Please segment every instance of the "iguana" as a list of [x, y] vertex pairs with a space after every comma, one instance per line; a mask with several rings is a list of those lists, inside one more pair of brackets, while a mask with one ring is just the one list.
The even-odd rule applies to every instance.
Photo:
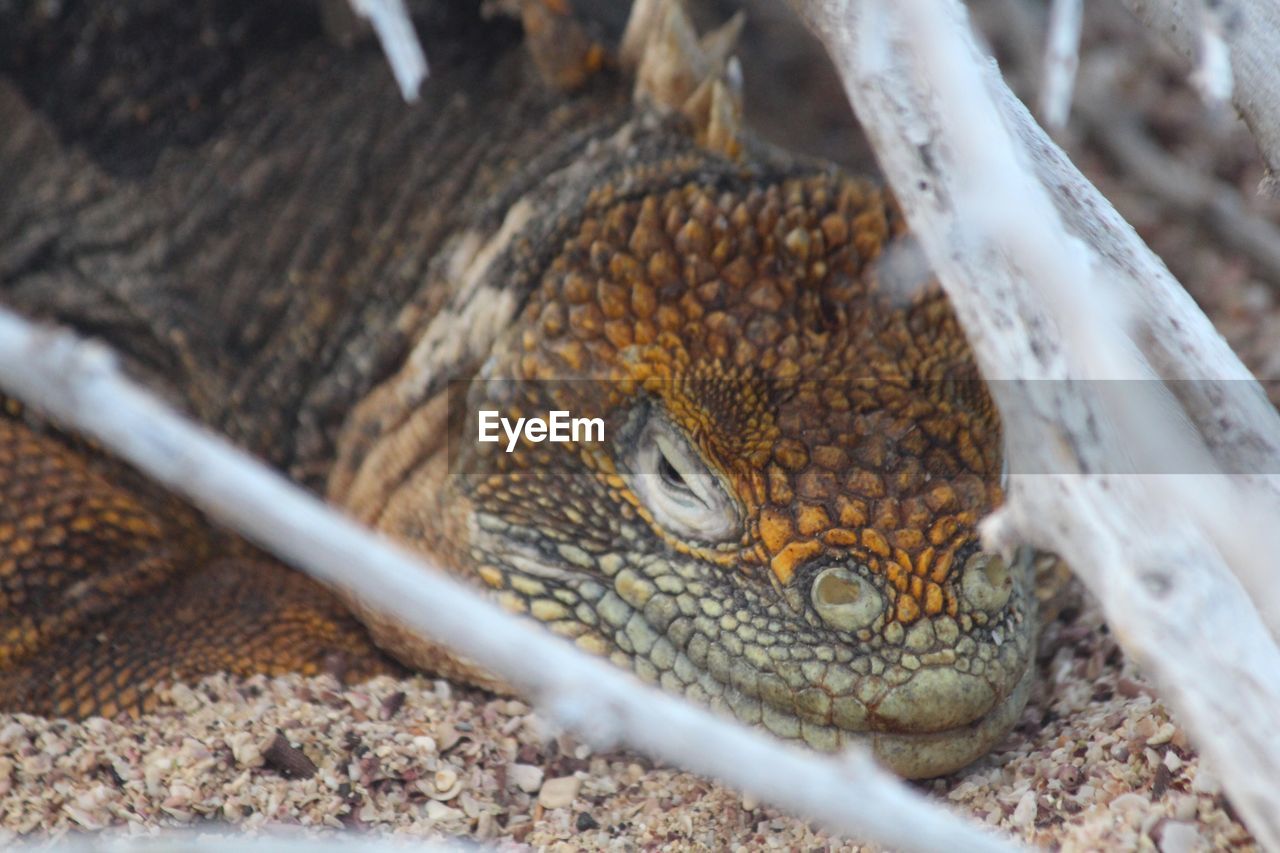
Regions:
[[[318, 14], [239, 3], [154, 3], [119, 10], [85, 2], [2, 10], [0, 114], [0, 298], [10, 307], [96, 335], [122, 352], [132, 373], [176, 404], [377, 529], [428, 554], [499, 601], [646, 680], [823, 751], [864, 739], [896, 771], [915, 778], [951, 772], [984, 753], [1014, 724], [1028, 696], [1037, 616], [1030, 563], [981, 552], [975, 524], [1001, 501], [1001, 426], [956, 321], [936, 284], [914, 275], [909, 235], [889, 195], [870, 182], [771, 148], [742, 129], [739, 73], [731, 54], [737, 20], [699, 39], [677, 1], [637, 2], [624, 30], [607, 5], [588, 14], [559, 0], [490, 4], [434, 2], [417, 11], [434, 72], [417, 107], [401, 104], [374, 47], [335, 48]], [[209, 674], [345, 669], [353, 679], [392, 667], [379, 648], [407, 665], [498, 688], [485, 673], [355, 602], [345, 602], [205, 520], [121, 463], [9, 400], [0, 419], [0, 705], [11, 710], [78, 717], [150, 710], [157, 683]], [[562, 410], [604, 426], [599, 440], [479, 442], [479, 411], [514, 419]]]

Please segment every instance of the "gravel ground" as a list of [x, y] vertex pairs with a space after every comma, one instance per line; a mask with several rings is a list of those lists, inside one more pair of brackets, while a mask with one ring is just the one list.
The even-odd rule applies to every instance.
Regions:
[[[346, 689], [326, 677], [211, 681], [170, 689], [164, 710], [139, 721], [93, 719], [83, 724], [0, 715], [0, 842], [109, 828], [126, 833], [153, 833], [165, 826], [331, 834], [353, 828], [379, 834], [472, 836], [508, 850], [531, 846], [558, 849], [860, 849], [717, 784], [625, 753], [598, 753], [564, 735], [554, 734], [525, 704], [423, 678], [383, 679]], [[1041, 678], [1021, 722], [994, 753], [962, 773], [920, 786], [956, 810], [1033, 844], [1064, 849], [1158, 849], [1164, 852], [1255, 847], [1180, 727], [1108, 634], [1096, 602], [1074, 590], [1059, 619], [1047, 628], [1041, 654]], [[1263, 378], [1280, 378], [1280, 314], [1275, 271], [1247, 252], [1224, 249], [1210, 209], [1171, 209], [1161, 187], [1130, 174], [1099, 141], [1100, 130], [1077, 122], [1064, 136], [1072, 155], [1186, 285], [1247, 362]], [[1106, 3], [1089, 6], [1083, 68], [1112, 64], [1114, 106], [1140, 118], [1146, 133], [1185, 170], [1208, 175], [1236, 192], [1247, 215], [1280, 223], [1280, 209], [1252, 193], [1262, 172], [1253, 144], [1237, 121], [1209, 114], [1185, 85], [1186, 68]], [[1017, 63], [1037, 19], [1009, 13], [1019, 4], [989, 0], [975, 9], [1021, 92], [1033, 92], [1035, 71]], [[822, 72], [796, 67], [798, 51], [787, 37], [770, 46], [782, 66], [745, 59], [748, 81], [764, 86], [756, 105], [789, 95], [785, 81], [800, 73], [822, 91]], [[810, 151], [848, 150], [848, 118], [836, 103], [811, 117]], [[768, 42], [748, 31], [744, 50]]]
[[[163, 827], [221, 829], [223, 821], [253, 833], [283, 830], [325, 835], [347, 830], [410, 835], [465, 835], [490, 841], [499, 849], [719, 849], [854, 850], [859, 847], [705, 779], [620, 752], [597, 753], [566, 735], [557, 735], [525, 704], [422, 678], [376, 680], [347, 690], [327, 677], [235, 680], [220, 678], [168, 690], [163, 710], [139, 721], [94, 719], [81, 724], [14, 716], [0, 720], [0, 842], [33, 833], [42, 838], [107, 828], [147, 835]], [[1019, 725], [994, 753], [963, 773], [921, 786], [955, 809], [1031, 843], [1068, 849], [1133, 849], [1154, 843], [1164, 852], [1253, 845], [1180, 729], [1116, 646], [1092, 603], [1073, 602], [1047, 631], [1040, 684]]]

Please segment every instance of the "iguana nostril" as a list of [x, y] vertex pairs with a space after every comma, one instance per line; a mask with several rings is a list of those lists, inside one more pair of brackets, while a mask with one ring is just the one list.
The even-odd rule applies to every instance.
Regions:
[[813, 604], [820, 618], [831, 627], [848, 631], [856, 630], [870, 626], [884, 610], [884, 602], [880, 593], [866, 580], [841, 567], [831, 567], [820, 572], [814, 581], [811, 594]]
[[962, 582], [962, 593], [966, 601], [975, 608], [989, 612], [1000, 611], [1007, 603], [1012, 593], [1012, 582], [1007, 564], [999, 555], [980, 552], [970, 557], [966, 564]]

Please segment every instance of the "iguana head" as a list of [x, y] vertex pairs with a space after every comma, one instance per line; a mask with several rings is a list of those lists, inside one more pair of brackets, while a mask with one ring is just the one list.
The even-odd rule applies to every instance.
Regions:
[[[1000, 502], [1001, 441], [999, 421], [949, 307], [933, 283], [904, 287], [891, 256], [908, 241], [895, 209], [874, 186], [827, 171], [757, 169], [730, 164], [693, 170], [668, 157], [661, 167], [629, 166], [553, 219], [510, 214], [499, 246], [471, 252], [485, 272], [460, 285], [446, 327], [428, 331], [404, 370], [366, 403], [369, 442], [352, 485], [338, 496], [379, 527], [432, 553], [491, 592], [498, 601], [645, 679], [825, 751], [862, 739], [904, 776], [931, 776], [959, 768], [983, 753], [1012, 726], [1027, 696], [1032, 639], [1028, 568], [980, 551], [975, 524]], [[495, 442], [478, 442], [481, 410], [515, 421], [560, 411], [603, 424], [603, 440]], [[442, 650], [388, 629], [383, 640], [412, 662], [440, 669]], [[469, 338], [483, 339], [461, 381], [445, 388], [430, 359], [457, 356]]]

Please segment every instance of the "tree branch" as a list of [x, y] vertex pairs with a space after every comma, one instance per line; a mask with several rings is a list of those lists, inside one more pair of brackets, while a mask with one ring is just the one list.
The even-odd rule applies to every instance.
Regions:
[[[956, 0], [886, 4], [870, 0], [792, 0], [832, 55], [854, 106], [911, 226], [956, 308], [1004, 419], [1012, 475], [1007, 504], [984, 523], [984, 539], [994, 548], [1029, 543], [1064, 556], [1101, 601], [1123, 647], [1148, 671], [1223, 778], [1237, 808], [1264, 846], [1280, 847], [1280, 800], [1270, 780], [1280, 777], [1280, 650], [1233, 570], [1244, 580], [1276, 630], [1280, 610], [1268, 556], [1277, 553], [1275, 492], [1256, 493], [1243, 478], [1191, 476], [1200, 472], [1279, 472], [1280, 419], [1248, 372], [1160, 261], [1039, 128], [977, 47]], [[1198, 380], [1166, 387], [1158, 377]]]
[[1124, 0], [1125, 6], [1149, 28], [1155, 31], [1199, 69], [1209, 72], [1215, 61], [1215, 52], [1204, 48], [1216, 38], [1226, 44], [1233, 84], [1230, 88], [1232, 101], [1252, 131], [1262, 153], [1268, 173], [1260, 189], [1267, 194], [1280, 197], [1280, 72], [1280, 6], [1266, 0], [1235, 0], [1221, 3], [1222, 10], [1207, 15], [1202, 0]]
[[1046, 125], [1053, 130], [1059, 130], [1065, 126], [1069, 115], [1074, 85], [1079, 65], [1079, 50], [1083, 11], [1083, 0], [1054, 0], [1051, 8], [1041, 88], [1040, 113]]
[[405, 101], [412, 102], [417, 100], [420, 87], [428, 75], [427, 60], [403, 0], [350, 0], [352, 9], [360, 16], [368, 19], [378, 37]]
[[1250, 212], [1237, 188], [1166, 153], [1145, 131], [1138, 118], [1109, 104], [1102, 98], [1080, 98], [1077, 113], [1088, 135], [1113, 158], [1126, 175], [1133, 177], [1145, 192], [1169, 209], [1203, 224], [1224, 247], [1248, 258], [1270, 286], [1280, 287], [1280, 227], [1264, 216]]

